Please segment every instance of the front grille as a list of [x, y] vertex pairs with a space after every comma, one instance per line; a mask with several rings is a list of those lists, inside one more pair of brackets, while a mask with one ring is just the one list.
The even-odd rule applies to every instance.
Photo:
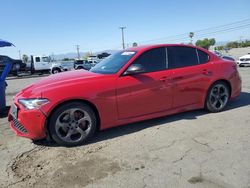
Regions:
[[13, 118], [14, 127], [18, 130], [23, 133], [27, 133], [27, 130], [21, 125], [17, 119]]

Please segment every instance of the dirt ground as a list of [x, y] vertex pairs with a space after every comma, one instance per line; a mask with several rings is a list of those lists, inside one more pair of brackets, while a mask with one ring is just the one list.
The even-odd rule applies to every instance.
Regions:
[[[231, 101], [224, 112], [212, 114], [199, 110], [137, 123], [102, 131], [94, 137], [89, 144], [71, 148], [61, 147], [45, 142], [34, 143], [28, 139], [17, 137], [10, 129], [6, 117], [0, 117], [0, 187], [51, 187], [55, 188], [72, 187], [131, 187], [205, 187], [250, 188], [250, 86], [250, 68], [239, 68], [243, 83], [242, 95], [236, 101]], [[10, 105], [13, 95], [27, 85], [41, 78], [39, 77], [17, 79], [8, 79], [7, 98], [7, 104]]]

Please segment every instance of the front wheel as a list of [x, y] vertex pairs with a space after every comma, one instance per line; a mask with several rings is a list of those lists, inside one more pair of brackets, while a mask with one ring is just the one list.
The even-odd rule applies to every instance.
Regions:
[[229, 99], [230, 95], [229, 89], [227, 85], [223, 82], [216, 82], [209, 90], [206, 98], [205, 107], [208, 111], [213, 112], [218, 112], [222, 111], [225, 107]]
[[97, 125], [97, 121], [96, 116], [93, 110], [87, 105], [83, 103], [77, 102], [71, 102], [62, 106], [55, 110], [55, 111], [51, 117], [49, 124], [49, 131], [52, 138], [55, 141], [60, 145], [69, 146], [74, 146], [79, 145], [85, 142], [90, 138], [92, 137], [95, 132]]

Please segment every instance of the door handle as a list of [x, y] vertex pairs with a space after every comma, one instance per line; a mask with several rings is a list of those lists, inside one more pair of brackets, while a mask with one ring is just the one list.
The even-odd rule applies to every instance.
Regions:
[[202, 72], [202, 74], [209, 76], [211, 76], [213, 72], [210, 70], [204, 69]]

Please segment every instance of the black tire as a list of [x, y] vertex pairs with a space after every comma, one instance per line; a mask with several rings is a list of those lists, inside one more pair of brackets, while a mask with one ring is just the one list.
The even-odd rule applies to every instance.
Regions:
[[52, 70], [52, 74], [56, 74], [61, 72], [62, 71], [58, 68], [56, 68]]
[[214, 113], [219, 112], [223, 110], [227, 104], [230, 97], [230, 91], [228, 86], [225, 82], [221, 81], [218, 81], [213, 84], [208, 91], [206, 98], [205, 105], [205, 109], [209, 111], [210, 112]]
[[243, 67], [245, 66], [240, 64], [239, 67]]
[[[48, 130], [51, 137], [54, 141], [60, 145], [67, 146], [75, 146], [80, 145], [84, 143], [90, 139], [94, 134], [96, 130], [97, 126], [97, 120], [96, 115], [92, 108], [88, 105], [84, 103], [78, 102], [70, 102], [61, 106], [55, 110], [50, 119], [49, 122]], [[70, 118], [72, 117], [73, 114], [74, 118]], [[77, 118], [81, 118], [79, 119], [77, 121]]]

